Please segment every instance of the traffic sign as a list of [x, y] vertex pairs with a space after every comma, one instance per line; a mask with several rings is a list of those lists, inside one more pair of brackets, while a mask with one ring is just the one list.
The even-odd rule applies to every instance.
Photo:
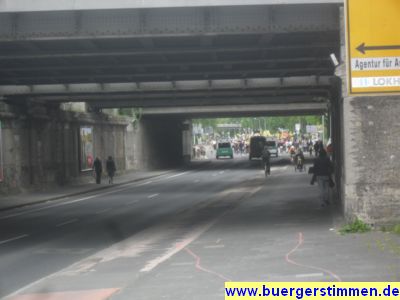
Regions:
[[347, 54], [349, 89], [349, 94], [356, 94], [400, 93], [400, 0], [346, 0], [346, 14]]

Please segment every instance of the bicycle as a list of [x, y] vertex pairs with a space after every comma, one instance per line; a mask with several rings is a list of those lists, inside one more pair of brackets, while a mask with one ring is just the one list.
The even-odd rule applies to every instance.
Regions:
[[300, 171], [298, 172], [302, 172], [306, 170], [302, 159], [301, 157], [298, 157], [296, 162], [295, 165], [295, 172]]
[[266, 163], [268, 162], [263, 160], [263, 166], [265, 177], [269, 177], [267, 176], [270, 175], [270, 167], [269, 163]]

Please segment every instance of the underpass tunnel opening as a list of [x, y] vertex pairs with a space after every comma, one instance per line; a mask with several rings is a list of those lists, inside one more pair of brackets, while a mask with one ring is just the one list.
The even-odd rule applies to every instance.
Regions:
[[[301, 148], [305, 155], [306, 168], [311, 167], [316, 156], [314, 146], [316, 141], [321, 140], [334, 166], [335, 195], [340, 201], [341, 189], [341, 177], [343, 165], [342, 154], [341, 119], [339, 97], [335, 97], [335, 93], [340, 96], [340, 80], [338, 80], [337, 90], [332, 93], [332, 97], [326, 102], [326, 109], [318, 111], [306, 111], [294, 113], [289, 111], [283, 112], [257, 112], [237, 114], [231, 114], [231, 119], [225, 114], [221, 119], [211, 115], [192, 118], [192, 160], [204, 160], [209, 159], [215, 162], [217, 167], [224, 169], [233, 156], [233, 161], [242, 161], [236, 167], [247, 169], [261, 169], [260, 158], [256, 156], [249, 161], [250, 141], [252, 136], [263, 136], [268, 140], [275, 141], [277, 146], [277, 158], [273, 152], [271, 162], [271, 166], [293, 166], [289, 150], [291, 145]], [[218, 146], [223, 147], [225, 142], [229, 142], [232, 149], [232, 156], [228, 153], [227, 155], [218, 154]], [[311, 156], [309, 149], [310, 141], [313, 145]]]
[[[192, 126], [192, 142], [193, 146], [191, 158], [195, 160], [226, 158], [240, 158], [247, 157], [251, 160], [261, 158], [260, 153], [256, 150], [257, 154], [251, 153], [251, 141], [253, 137], [261, 137], [265, 140], [274, 142], [276, 149], [273, 149], [272, 157], [276, 157], [287, 158], [291, 147], [300, 148], [306, 153], [309, 153], [310, 143], [314, 145], [316, 141], [322, 141], [325, 148], [329, 145], [329, 150], [331, 150], [333, 130], [333, 124], [332, 115], [328, 110], [325, 112], [321, 112], [317, 114], [287, 115], [271, 115], [265, 116], [259, 113], [242, 117], [226, 118], [197, 118], [191, 120]], [[217, 152], [218, 148], [228, 146], [232, 147], [232, 154], [224, 155]], [[259, 148], [265, 146], [260, 144]], [[252, 147], [256, 148], [257, 144]]]
[[156, 117], [149, 116], [145, 117], [142, 117], [138, 123], [139, 140], [137, 142], [138, 152], [137, 154], [140, 168], [148, 170], [178, 167], [183, 163], [185, 158], [184, 149], [185, 136], [191, 129], [189, 122], [179, 117]]

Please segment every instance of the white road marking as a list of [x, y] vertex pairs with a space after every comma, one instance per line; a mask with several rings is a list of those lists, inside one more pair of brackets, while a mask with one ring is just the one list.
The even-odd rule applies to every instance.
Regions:
[[44, 248], [36, 250], [32, 253], [37, 254], [42, 254], [40, 255], [49, 254], [68, 255], [82, 255], [87, 253], [93, 250], [92, 248]]
[[148, 185], [154, 182], [152, 181], [147, 181], [147, 182], [140, 184], [137, 185], [138, 187]]
[[199, 183], [201, 181], [199, 180], [195, 180], [194, 183]]
[[224, 171], [220, 171], [219, 174], [224, 174]]
[[18, 216], [29, 214], [45, 210], [53, 208], [67, 205], [79, 202], [88, 200], [94, 198], [99, 195], [94, 195], [92, 196], [86, 197], [70, 201], [66, 202], [59, 203], [40, 208], [35, 209], [28, 211], [21, 212], [8, 215], [1, 217], [0, 216], [0, 220], [7, 219]]
[[6, 243], [18, 240], [29, 236], [30, 235], [25, 234], [23, 235], [22, 235], [12, 238], [2, 241], [0, 241], [0, 245], [6, 244]]
[[158, 192], [157, 194], [150, 195], [146, 198], [150, 199], [154, 198], [158, 196], [159, 196]]
[[158, 257], [147, 262], [147, 264], [139, 272], [150, 272], [155, 268], [181, 251], [194, 241], [198, 239], [201, 235], [210, 229], [220, 218], [224, 216], [228, 212], [225, 212], [213, 220], [200, 226], [188, 234], [181, 240], [175, 244], [162, 255]]
[[[51, 205], [44, 207], [33, 209], [28, 211], [24, 211], [15, 213], [9, 215], [1, 216], [0, 219], [1, 220], [7, 219], [28, 214], [34, 213], [45, 210], [62, 206], [68, 205], [95, 198], [101, 196], [112, 194], [136, 187], [140, 187], [143, 186], [148, 185], [154, 182], [158, 182], [167, 179], [175, 178], [189, 173], [188, 171], [174, 175], [158, 180], [153, 181], [149, 181], [142, 183], [133, 182], [124, 184], [121, 185], [121, 188], [117, 188], [107, 192], [100, 192], [90, 196], [70, 201], [67, 201]], [[70, 197], [66, 197], [59, 200], [65, 200]], [[53, 202], [54, 201], [49, 200], [44, 203]]]
[[[8, 215], [0, 217], [0, 220], [7, 219], [14, 217], [33, 213], [54, 208], [68, 205], [88, 200], [101, 196], [112, 194], [132, 188], [132, 184], [128, 184], [128, 186], [123, 188], [116, 189], [108, 192], [104, 192], [98, 193], [94, 195], [81, 198], [74, 200], [63, 202], [51, 205], [44, 207], [21, 212]], [[133, 187], [137, 187], [150, 184], [153, 182], [149, 181], [142, 184], [137, 184]]]
[[204, 249], [217, 249], [224, 248], [225, 246], [221, 244], [217, 245], [214, 245], [204, 246]]
[[273, 167], [272, 166], [271, 171], [282, 171], [287, 170], [288, 166], [287, 164], [286, 166], [277, 167]]
[[[157, 240], [160, 240], [165, 237], [160, 227], [156, 227], [145, 230], [144, 231], [111, 246], [96, 253], [61, 270], [39, 279], [23, 287], [3, 298], [6, 299], [12, 298], [25, 292], [33, 287], [53, 278], [64, 276], [76, 275], [90, 270], [98, 264], [114, 260], [120, 257], [125, 257], [127, 258], [136, 257], [143, 252], [151, 248], [150, 245], [154, 245]], [[151, 236], [151, 238], [147, 237]]]
[[57, 224], [56, 227], [60, 227], [70, 224], [74, 223], [78, 221], [78, 219], [73, 219]]
[[325, 275], [322, 273], [309, 273], [307, 274], [298, 274], [297, 273], [296, 278], [302, 278], [317, 277], [322, 277]]
[[182, 176], [188, 173], [189, 172], [185, 172], [181, 173], [167, 177], [167, 179], [170, 179]]

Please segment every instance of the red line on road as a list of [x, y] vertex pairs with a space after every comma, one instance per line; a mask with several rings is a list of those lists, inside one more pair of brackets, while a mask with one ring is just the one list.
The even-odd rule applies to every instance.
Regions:
[[232, 280], [218, 273], [211, 270], [209, 270], [201, 266], [201, 258], [194, 253], [189, 249], [188, 248], [184, 248], [184, 250], [192, 256], [196, 261], [196, 269], [198, 269], [200, 271], [208, 273], [216, 276], [222, 279], [222, 280], [231, 282]]
[[326, 269], [310, 265], [307, 265], [295, 262], [294, 260], [290, 259], [290, 257], [293, 253], [297, 251], [304, 242], [304, 239], [303, 234], [301, 231], [298, 235], [298, 242], [295, 248], [293, 248], [290, 252], [286, 254], [285, 258], [287, 263], [292, 264], [298, 266], [321, 271], [327, 274], [328, 274], [334, 278], [339, 282], [343, 281], [342, 280], [340, 277], [331, 271]]

